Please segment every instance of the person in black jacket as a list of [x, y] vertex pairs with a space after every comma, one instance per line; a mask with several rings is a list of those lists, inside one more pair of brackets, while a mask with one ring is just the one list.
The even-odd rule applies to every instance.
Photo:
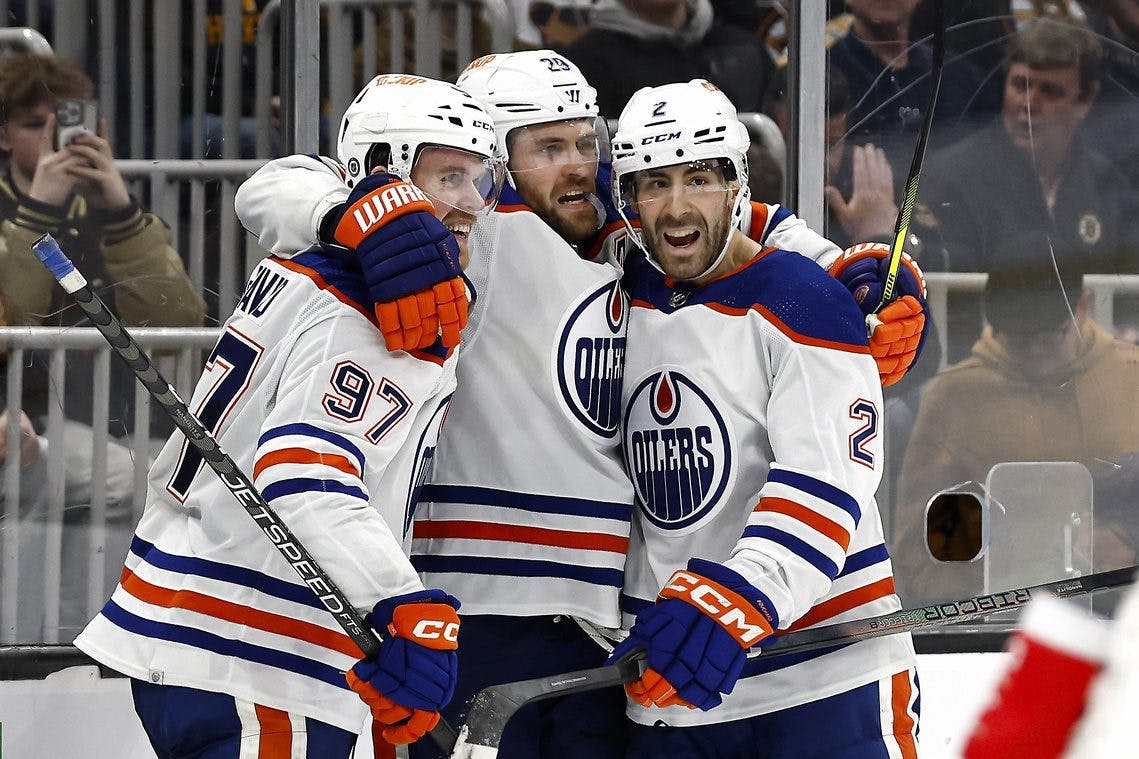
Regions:
[[617, 4], [594, 11], [591, 30], [565, 51], [597, 89], [600, 115], [616, 119], [632, 94], [643, 87], [703, 78], [719, 86], [740, 112], [762, 112], [774, 90], [775, 67], [770, 55], [759, 37], [715, 18], [710, 0], [619, 0]]
[[[916, 216], [915, 232], [927, 243], [920, 263], [928, 270], [993, 272], [1040, 262], [1041, 254], [1073, 262], [1090, 273], [1139, 273], [1139, 196], [1120, 169], [1079, 131], [1098, 93], [1100, 46], [1096, 36], [1084, 25], [1040, 19], [1025, 25], [1012, 39], [1001, 116], [970, 140], [932, 155], [923, 173], [922, 200], [931, 213]], [[980, 329], [980, 318], [975, 299], [967, 309], [964, 298], [950, 304], [950, 360], [959, 360]], [[1018, 234], [1035, 231], [1046, 234], [1051, 244], [1045, 251], [1034, 249], [1029, 260], [1008, 254], [1003, 243]]]

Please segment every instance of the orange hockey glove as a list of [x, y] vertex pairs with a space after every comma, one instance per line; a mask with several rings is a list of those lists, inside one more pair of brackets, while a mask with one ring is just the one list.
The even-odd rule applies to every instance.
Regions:
[[429, 347], [442, 335], [443, 344], [448, 348], [458, 344], [460, 332], [467, 320], [466, 291], [461, 275], [458, 243], [450, 231], [435, 217], [431, 202], [418, 188], [389, 174], [377, 173], [364, 178], [354, 188], [333, 228], [332, 237], [335, 243], [355, 251], [375, 306], [376, 315], [389, 350], [409, 350]]
[[875, 359], [883, 387], [888, 387], [902, 378], [918, 358], [930, 325], [925, 302], [926, 290], [924, 275], [916, 261], [903, 252], [894, 289], [894, 298], [879, 311], [874, 313], [882, 294], [888, 271], [890, 249], [888, 245], [873, 242], [858, 244], [847, 249], [830, 267], [830, 273], [847, 287], [866, 316], [871, 353]]

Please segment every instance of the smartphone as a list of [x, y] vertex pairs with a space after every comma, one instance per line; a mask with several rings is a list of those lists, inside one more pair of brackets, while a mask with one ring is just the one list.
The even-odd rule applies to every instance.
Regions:
[[55, 150], [60, 150], [80, 135], [89, 133], [96, 134], [98, 126], [98, 104], [95, 100], [72, 99], [66, 99], [58, 102], [56, 106]]

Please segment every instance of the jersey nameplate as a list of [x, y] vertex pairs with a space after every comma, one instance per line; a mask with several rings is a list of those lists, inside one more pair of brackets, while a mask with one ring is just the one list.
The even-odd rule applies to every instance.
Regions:
[[258, 266], [251, 278], [243, 295], [236, 309], [254, 318], [261, 318], [280, 294], [288, 282], [286, 277], [263, 266]]

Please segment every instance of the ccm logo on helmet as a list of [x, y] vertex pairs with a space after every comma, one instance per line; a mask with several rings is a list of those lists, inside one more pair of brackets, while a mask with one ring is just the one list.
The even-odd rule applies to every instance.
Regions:
[[361, 233], [367, 233], [369, 229], [381, 221], [385, 215], [411, 203], [420, 202], [431, 203], [422, 191], [409, 183], [395, 183], [368, 197], [354, 209], [353, 216], [359, 227]]
[[641, 145], [646, 145], [670, 141], [674, 139], [678, 139], [682, 134], [679, 132], [672, 132], [668, 133], [663, 133], [656, 135], [645, 137], [641, 139]]
[[761, 639], [769, 634], [769, 630], [761, 625], [750, 622], [746, 613], [714, 587], [710, 585], [702, 577], [680, 570], [675, 572], [663, 590], [674, 592], [661, 595], [685, 598], [714, 618], [744, 644], [749, 644]]
[[457, 643], [458, 637], [459, 623], [455, 622], [446, 623], [434, 620], [421, 620], [415, 626], [412, 632], [414, 637], [426, 640], [436, 640], [441, 639]]

